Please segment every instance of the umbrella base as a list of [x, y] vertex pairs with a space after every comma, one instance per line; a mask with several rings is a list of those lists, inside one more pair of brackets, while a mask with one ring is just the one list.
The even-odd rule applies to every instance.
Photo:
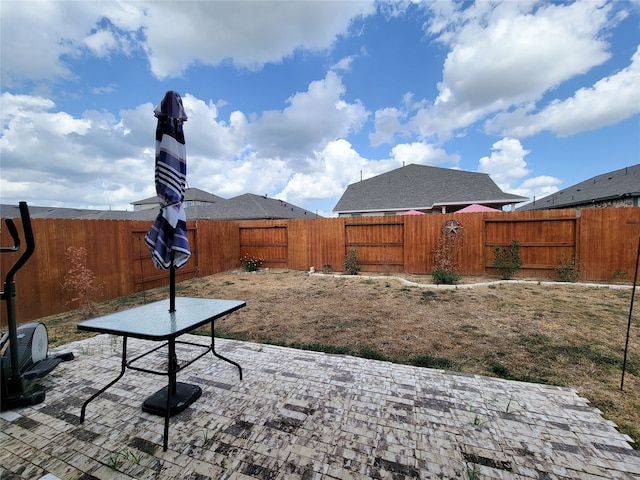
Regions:
[[[187, 408], [201, 396], [202, 391], [199, 386], [178, 382], [176, 385], [176, 392], [171, 394], [169, 400], [169, 416], [173, 416], [181, 412]], [[152, 414], [167, 417], [167, 395], [170, 387], [166, 386], [147, 398], [142, 406], [142, 411]]]

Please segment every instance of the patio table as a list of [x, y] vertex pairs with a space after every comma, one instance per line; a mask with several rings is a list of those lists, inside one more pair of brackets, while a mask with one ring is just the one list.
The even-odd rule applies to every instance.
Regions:
[[[169, 418], [182, 411], [201, 396], [200, 386], [177, 382], [177, 373], [205, 355], [210, 351], [215, 356], [237, 367], [242, 381], [242, 370], [239, 364], [215, 352], [214, 321], [247, 305], [244, 301], [200, 298], [178, 297], [175, 300], [175, 311], [170, 312], [168, 299], [84, 321], [76, 325], [79, 330], [110, 334], [123, 337], [121, 371], [116, 378], [84, 402], [81, 410], [80, 423], [84, 422], [87, 405], [122, 378], [127, 368], [151, 374], [168, 376], [168, 385], [156, 392], [143, 403], [143, 411], [165, 417], [163, 449], [167, 450], [168, 442]], [[168, 361], [166, 370], [158, 370], [132, 365], [138, 361], [167, 346]], [[131, 359], [127, 359], [127, 341], [128, 337], [165, 343]], [[205, 345], [177, 340], [179, 336], [210, 323], [211, 331], [210, 345]], [[176, 353], [176, 344], [192, 345], [204, 349], [195, 357], [179, 365]]]

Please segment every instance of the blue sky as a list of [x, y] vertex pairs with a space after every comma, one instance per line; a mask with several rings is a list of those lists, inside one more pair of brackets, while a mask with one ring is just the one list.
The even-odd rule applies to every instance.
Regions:
[[30, 205], [132, 210], [131, 202], [154, 195], [155, 107], [168, 89], [180, 92], [189, 118], [185, 126], [188, 162], [188, 184], [226, 198], [246, 193], [274, 196], [328, 217], [348, 184], [412, 163], [488, 173], [505, 192], [538, 198], [602, 173], [640, 162], [640, 1], [495, 1], [489, 2], [225, 1], [119, 1], [4, 1], [0, 2], [2, 109], [0, 203], [27, 201]]

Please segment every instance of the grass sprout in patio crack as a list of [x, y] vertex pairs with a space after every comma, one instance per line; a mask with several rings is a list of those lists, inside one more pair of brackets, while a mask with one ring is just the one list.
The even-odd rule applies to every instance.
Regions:
[[480, 469], [478, 465], [474, 463], [466, 463], [465, 467], [465, 476], [466, 480], [480, 480]]
[[107, 465], [113, 470], [118, 471], [123, 465], [126, 459], [126, 455], [121, 451], [115, 451], [110, 454], [108, 458]]
[[473, 425], [476, 426], [481, 426], [486, 422], [477, 414], [475, 414], [473, 421]]

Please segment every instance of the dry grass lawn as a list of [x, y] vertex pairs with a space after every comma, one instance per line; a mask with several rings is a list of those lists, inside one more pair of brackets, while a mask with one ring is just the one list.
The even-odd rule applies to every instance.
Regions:
[[[178, 295], [239, 299], [247, 302], [247, 307], [217, 322], [217, 335], [254, 342], [265, 342], [335, 353], [352, 355], [519, 380], [554, 384], [574, 388], [635, 441], [634, 448], [640, 447], [640, 305], [637, 301], [633, 319], [624, 391], [620, 390], [623, 356], [631, 297], [631, 289], [615, 289], [556, 284], [550, 285], [512, 283], [451, 290], [407, 286], [393, 277], [317, 276], [290, 270], [263, 270], [256, 273], [233, 271], [183, 282], [177, 286]], [[74, 311], [42, 319], [47, 325], [52, 346], [88, 336], [74, 328], [82, 318], [81, 312]], [[97, 305], [97, 313], [105, 313], [167, 296], [167, 289], [163, 288]], [[420, 283], [431, 283], [431, 277], [404, 276]], [[461, 283], [484, 281], [488, 279], [464, 278]]]

